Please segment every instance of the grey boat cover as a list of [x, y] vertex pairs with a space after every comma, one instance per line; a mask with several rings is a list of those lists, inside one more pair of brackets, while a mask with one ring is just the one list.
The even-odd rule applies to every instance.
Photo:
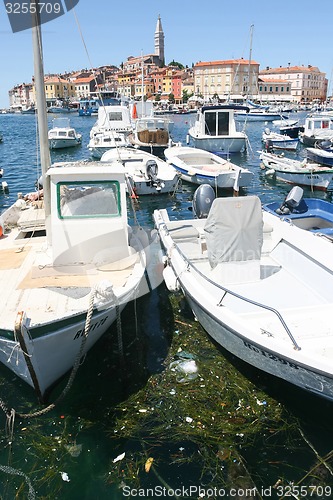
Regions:
[[216, 198], [213, 202], [204, 228], [206, 239], [209, 262], [212, 268], [223, 262], [260, 260], [263, 237], [263, 222], [261, 204], [260, 199], [256, 196], [246, 196], [244, 197], [238, 197]]

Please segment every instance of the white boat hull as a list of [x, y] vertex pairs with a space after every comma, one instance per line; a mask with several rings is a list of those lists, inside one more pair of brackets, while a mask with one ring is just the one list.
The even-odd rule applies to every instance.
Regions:
[[[214, 188], [216, 187], [222, 189], [231, 189], [235, 187], [237, 173], [233, 173], [228, 175], [222, 174], [215, 177], [210, 176], [201, 174], [189, 175], [189, 173], [185, 171], [182, 171], [173, 164], [171, 165], [180, 172], [182, 179], [188, 182], [198, 185], [205, 184], [209, 184]], [[252, 181], [254, 175], [250, 172], [241, 172], [238, 179], [237, 183], [238, 187], [247, 187]]]
[[292, 151], [296, 151], [298, 147], [299, 142], [298, 138], [294, 139], [286, 137], [285, 139], [275, 139], [274, 137], [270, 137], [270, 135], [263, 135], [263, 141], [266, 145], [266, 147], [271, 147], [274, 149], [279, 149]]
[[324, 167], [321, 165], [309, 162], [304, 164], [301, 161], [288, 159], [282, 156], [273, 155], [269, 153], [261, 152], [260, 157], [264, 166], [268, 169], [266, 174], [270, 174], [276, 177], [276, 179], [292, 184], [298, 184], [320, 190], [327, 190], [333, 179], [333, 169], [328, 167]]
[[315, 174], [307, 173], [290, 173], [276, 169], [275, 168], [275, 173], [276, 179], [281, 180], [290, 184], [295, 184], [299, 185], [312, 187], [321, 190], [326, 190], [332, 181], [333, 175], [331, 174], [325, 174], [313, 173]]
[[239, 333], [229, 328], [229, 326], [221, 321], [217, 321], [210, 315], [209, 311], [205, 311], [200, 304], [195, 301], [185, 289], [185, 295], [193, 312], [200, 323], [207, 332], [215, 341], [229, 352], [245, 362], [267, 373], [284, 380], [305, 390], [333, 401], [333, 375], [325, 376], [319, 371], [312, 371], [306, 366], [298, 362], [296, 363], [293, 359], [273, 350], [265, 348], [258, 343], [249, 340]]
[[281, 119], [281, 114], [268, 113], [262, 112], [251, 112], [251, 111], [248, 113], [235, 113], [235, 120], [241, 122], [245, 121], [248, 122], [265, 122], [277, 120]]
[[[53, 331], [34, 338], [34, 331], [39, 329], [26, 329], [24, 337], [25, 345], [25, 351], [31, 358], [31, 363], [37, 378], [39, 387], [42, 395], [56, 381], [68, 371], [72, 368], [80, 350], [84, 330], [85, 320], [75, 322], [75, 318], [71, 318], [71, 322], [65, 327], [60, 328], [60, 324], [64, 322], [59, 318], [59, 330], [53, 330], [57, 322], [50, 326]], [[28, 368], [25, 357], [21, 348], [18, 343], [2, 337], [0, 339], [0, 361], [11, 370], [19, 377], [31, 386], [36, 387]], [[113, 307], [95, 316], [91, 323], [90, 331], [82, 354], [84, 355], [106, 331], [114, 321], [116, 312], [114, 307]]]
[[[124, 148], [111, 149], [106, 152], [101, 159], [102, 163], [106, 161], [109, 162], [120, 161], [124, 167], [126, 173], [127, 183], [127, 191], [129, 195], [133, 197], [145, 195], [152, 195], [172, 193], [176, 190], [179, 180], [179, 176], [174, 168], [165, 161], [149, 153], [139, 149], [129, 147], [124, 149]], [[153, 162], [156, 166], [156, 174], [152, 178], [147, 171], [147, 162]]]
[[[263, 252], [260, 263], [260, 278], [244, 279], [244, 271], [240, 271], [240, 281], [228, 283], [225, 272], [214, 274], [208, 261], [204, 232], [205, 220], [170, 221], [165, 210], [155, 210], [154, 219], [167, 259], [167, 269], [174, 274], [174, 289], [180, 287], [197, 319], [210, 336], [220, 345], [238, 358], [255, 367], [303, 389], [332, 401], [333, 397], [332, 330], [332, 272], [331, 243], [279, 219], [271, 214], [263, 214], [264, 224], [268, 226], [264, 231]], [[200, 233], [197, 239], [194, 229]], [[237, 198], [237, 203], [241, 203], [241, 198]]]
[[81, 144], [81, 140], [75, 139], [49, 139], [49, 143], [50, 149], [59, 149], [73, 147], [77, 146]]
[[248, 186], [251, 182], [253, 178], [253, 173], [247, 169], [240, 167], [232, 162], [210, 152], [201, 149], [183, 146], [175, 146], [166, 149], [164, 153], [168, 162], [180, 175], [183, 180], [197, 185], [204, 184], [208, 184], [215, 188], [228, 189]]
[[189, 135], [193, 143], [194, 147], [215, 153], [221, 154], [238, 153], [244, 151], [246, 148], [246, 137], [242, 136], [228, 137], [228, 138], [209, 136], [211, 137], [204, 137], [196, 136], [189, 129]]

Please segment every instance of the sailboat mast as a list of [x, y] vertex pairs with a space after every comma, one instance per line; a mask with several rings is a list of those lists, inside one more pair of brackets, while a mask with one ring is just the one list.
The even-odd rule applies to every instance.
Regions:
[[51, 164], [50, 154], [48, 140], [48, 129], [46, 105], [46, 99], [44, 83], [43, 54], [39, 12], [38, 4], [40, 0], [32, 0], [30, 1], [36, 5], [32, 19], [32, 39], [34, 59], [34, 76], [36, 97], [37, 113], [38, 128], [40, 148], [40, 159], [41, 163], [43, 180], [44, 202], [45, 215], [48, 243], [50, 244], [51, 234], [48, 230], [48, 226], [50, 222], [50, 215], [51, 211], [50, 202], [50, 184], [48, 176], [46, 174]]
[[248, 80], [247, 99], [250, 95], [251, 97], [251, 70], [252, 54], [252, 50], [253, 32], [254, 27], [253, 23], [250, 27], [250, 47], [249, 56], [248, 75]]
[[142, 58], [141, 65], [141, 85], [142, 103], [142, 116], [146, 115], [145, 114], [145, 109], [144, 92], [144, 73], [143, 58], [143, 54], [141, 54]]

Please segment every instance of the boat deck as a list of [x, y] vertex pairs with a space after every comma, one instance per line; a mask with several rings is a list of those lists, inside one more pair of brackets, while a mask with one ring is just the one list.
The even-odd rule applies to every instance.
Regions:
[[19, 227], [13, 227], [9, 233], [8, 229], [1, 240], [0, 259], [0, 287], [2, 299], [0, 305], [0, 329], [13, 331], [17, 313], [21, 311], [25, 312], [28, 318], [30, 310], [38, 311], [37, 317], [40, 323], [51, 321], [55, 318], [64, 318], [76, 312], [81, 313], [87, 311], [90, 291], [92, 287], [103, 280], [109, 281], [118, 289], [125, 286], [137, 261], [137, 254], [112, 264], [103, 266], [97, 268], [92, 265], [53, 266], [50, 254], [46, 248], [46, 236], [33, 236], [44, 229], [43, 210], [25, 210], [19, 220]]
[[[271, 311], [253, 304], [255, 302], [272, 308], [279, 312], [299, 346], [316, 352], [320, 355], [333, 358], [333, 288], [327, 285], [327, 270], [318, 266], [283, 240], [277, 244], [271, 230], [266, 229], [260, 265], [260, 279], [234, 283], [226, 281], [223, 269], [218, 271], [211, 269], [203, 229], [206, 220], [193, 220], [193, 225], [187, 221], [171, 222], [167, 225], [176, 245], [202, 275], [202, 283], [206, 277], [236, 294], [250, 298], [252, 302], [241, 300], [228, 293], [224, 296], [223, 287], [218, 291], [215, 285], [204, 284], [208, 294], [210, 294], [215, 305], [223, 298], [222, 304], [255, 331], [260, 332], [264, 335], [274, 337], [275, 341], [291, 344], [291, 340], [278, 316]], [[303, 275], [306, 269], [307, 276]]]

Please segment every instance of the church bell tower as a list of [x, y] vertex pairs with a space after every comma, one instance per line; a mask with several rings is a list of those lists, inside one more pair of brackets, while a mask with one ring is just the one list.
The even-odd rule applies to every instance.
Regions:
[[162, 67], [165, 63], [164, 46], [164, 34], [161, 21], [160, 14], [158, 17], [155, 33], [155, 54], [158, 56]]

